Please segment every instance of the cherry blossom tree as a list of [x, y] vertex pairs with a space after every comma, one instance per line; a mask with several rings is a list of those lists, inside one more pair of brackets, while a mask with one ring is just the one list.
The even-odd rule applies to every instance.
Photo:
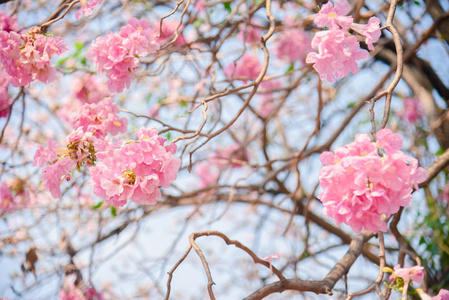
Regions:
[[0, 0], [0, 297], [11, 299], [418, 299], [449, 300], [449, 5], [445, 0], [363, 1], [182, 0], [178, 1], [96, 0], [22, 1]]

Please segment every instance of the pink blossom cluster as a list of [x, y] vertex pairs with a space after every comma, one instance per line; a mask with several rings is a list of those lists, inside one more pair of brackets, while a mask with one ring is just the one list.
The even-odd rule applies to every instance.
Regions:
[[345, 0], [339, 0], [333, 5], [330, 1], [323, 5], [318, 14], [315, 15], [314, 22], [318, 27], [323, 27], [328, 26], [328, 30], [321, 31], [316, 34], [312, 41], [312, 47], [318, 49], [318, 53], [312, 51], [307, 55], [306, 62], [314, 64], [314, 67], [322, 80], [326, 80], [331, 83], [335, 82], [335, 77], [340, 79], [346, 76], [350, 73], [356, 74], [359, 70], [357, 61], [368, 57], [368, 51], [360, 49], [360, 45], [355, 36], [348, 34], [348, 29], [351, 29], [365, 37], [365, 42], [370, 50], [374, 50], [373, 43], [377, 41], [381, 35], [380, 28], [380, 20], [374, 16], [370, 18], [368, 24], [363, 25], [353, 23], [353, 18], [347, 15], [350, 11], [350, 6]]
[[51, 139], [47, 140], [47, 147], [39, 145], [34, 157], [33, 166], [44, 167], [48, 162], [49, 164], [44, 168], [41, 180], [45, 188], [50, 191], [54, 198], [61, 198], [60, 186], [63, 180], [70, 180], [70, 174], [75, 168], [79, 171], [81, 166], [86, 165], [90, 167], [94, 166], [97, 159], [94, 144], [98, 139], [104, 139], [108, 133], [112, 135], [126, 132], [127, 124], [127, 119], [118, 117], [119, 110], [113, 102], [112, 98], [106, 98], [97, 103], [83, 105], [79, 112], [73, 114], [72, 120], [73, 132], [66, 137], [66, 142], [67, 148], [62, 148], [59, 143]]
[[262, 70], [262, 66], [259, 61], [257, 57], [247, 53], [245, 53], [238, 62], [234, 63], [230, 63], [224, 70], [225, 75], [229, 78], [242, 77], [242, 81], [246, 83], [248, 78], [252, 80], [256, 79]]
[[400, 149], [402, 145], [402, 138], [388, 129], [382, 129], [377, 134], [377, 142], [372, 144], [367, 134], [358, 134], [353, 143], [337, 148], [334, 153], [327, 151], [321, 154], [320, 159], [323, 164], [319, 179], [323, 191], [318, 197], [323, 203], [325, 216], [335, 218], [336, 224], [344, 223], [352, 227], [355, 232], [359, 233], [363, 228], [374, 233], [387, 230], [387, 224], [381, 219], [383, 215], [388, 218], [399, 210], [400, 206], [408, 206], [411, 199], [412, 185], [418, 190], [418, 184], [426, 179], [427, 173], [422, 167], [418, 168], [418, 163], [416, 159], [406, 156]]
[[15, 178], [5, 182], [0, 182], [0, 211], [12, 212], [14, 210], [18, 208], [26, 207], [31, 204], [30, 191], [26, 188], [24, 180], [19, 178]]
[[301, 30], [292, 28], [285, 30], [280, 34], [279, 38], [276, 43], [276, 56], [280, 59], [284, 60], [288, 62], [293, 63], [297, 61], [303, 62], [308, 54], [312, 51], [311, 43], [311, 39], [304, 30]]
[[11, 16], [4, 11], [2, 10], [0, 10], [0, 31], [4, 31], [9, 32], [13, 31], [17, 32], [19, 29], [17, 23], [17, 17], [15, 16]]
[[68, 46], [64, 43], [62, 38], [58, 37], [50, 37], [41, 33], [38, 28], [34, 27], [26, 34], [21, 35], [13, 31], [9, 32], [5, 31], [0, 31], [0, 63], [11, 78], [11, 82], [15, 87], [24, 86], [28, 86], [31, 81], [38, 80], [44, 83], [52, 82], [54, 79], [56, 69], [51, 65], [50, 60], [55, 54], [60, 55], [68, 50]]
[[74, 130], [81, 129], [83, 133], [89, 132], [97, 138], [104, 138], [107, 134], [116, 135], [119, 133], [125, 133], [127, 128], [128, 120], [125, 118], [118, 118], [119, 109], [113, 102], [113, 98], [108, 97], [97, 103], [84, 104], [79, 111], [73, 114], [71, 118], [71, 122]]
[[88, 16], [92, 14], [96, 6], [102, 4], [102, 0], [90, 0], [90, 2], [89, 2], [86, 0], [81, 0], [81, 8], [75, 13], [75, 17], [78, 21], [82, 14], [86, 16]]
[[91, 177], [90, 182], [94, 187], [94, 193], [99, 196], [104, 197], [106, 202], [116, 206], [124, 206], [130, 199], [139, 204], [155, 204], [161, 196], [159, 186], [167, 188], [176, 179], [178, 170], [180, 166], [180, 159], [173, 157], [176, 151], [176, 144], [170, 144], [164, 146], [166, 139], [158, 136], [158, 131], [154, 128], [147, 129], [142, 127], [135, 132], [138, 140], [122, 143], [118, 142], [113, 144], [110, 139], [98, 140], [94, 143], [97, 151], [97, 156], [100, 160], [95, 167], [91, 168]]
[[8, 117], [10, 111], [10, 107], [13, 101], [10, 97], [8, 93], [8, 87], [10, 79], [9, 75], [2, 69], [0, 71], [0, 118], [4, 118]]
[[204, 162], [197, 165], [196, 164], [195, 172], [198, 177], [199, 177], [200, 181], [199, 188], [205, 188], [211, 186], [217, 182], [219, 175], [219, 169], [207, 162]]
[[418, 120], [422, 118], [424, 115], [424, 110], [419, 99], [416, 98], [406, 97], [404, 98], [403, 99], [403, 104], [404, 106], [403, 110], [399, 111], [398, 114], [403, 120], [409, 123], [414, 123]]
[[136, 70], [138, 66], [140, 58], [156, 52], [160, 48], [153, 35], [154, 33], [150, 26], [150, 22], [144, 18], [140, 20], [133, 18], [128, 21], [128, 24], [121, 28], [119, 35], [108, 31], [106, 36], [102, 36], [93, 41], [90, 49], [87, 54], [88, 59], [92, 59], [97, 68], [99, 73], [105, 73], [108, 79], [107, 84], [110, 92], [122, 92], [124, 88], [129, 88], [132, 75]]

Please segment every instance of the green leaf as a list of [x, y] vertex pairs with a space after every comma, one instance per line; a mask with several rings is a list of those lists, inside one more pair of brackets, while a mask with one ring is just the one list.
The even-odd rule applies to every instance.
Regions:
[[414, 2], [415, 5], [420, 5], [420, 2], [416, 0]]
[[111, 206], [111, 215], [114, 217], [118, 216], [117, 215], [116, 208], [113, 206]]
[[76, 51], [78, 52], [82, 50], [84, 46], [84, 44], [80, 42], [75, 42], [74, 46], [75, 46]]
[[223, 3], [226, 10], [230, 13], [232, 12], [231, 3], [232, 2], [225, 2]]
[[84, 57], [80, 59], [80, 61], [85, 67], [87, 64], [86, 57]]
[[170, 140], [171, 138], [171, 132], [168, 132], [167, 135], [167, 140]]
[[64, 58], [63, 58], [59, 60], [56, 62], [55, 67], [59, 67], [65, 63], [69, 58], [70, 57], [66, 57]]
[[292, 63], [292, 65], [291, 63], [289, 67], [285, 73], [286, 74], [293, 71], [294, 69], [294, 63]]
[[92, 209], [95, 210], [99, 209], [102, 205], [104, 202], [102, 201], [92, 206]]
[[204, 19], [200, 18], [198, 19], [196, 19], [193, 23], [194, 28], [197, 29], [204, 23]]

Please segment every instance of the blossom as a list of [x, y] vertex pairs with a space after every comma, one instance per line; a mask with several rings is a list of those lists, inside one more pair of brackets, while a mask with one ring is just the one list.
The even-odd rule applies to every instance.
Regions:
[[62, 195], [61, 193], [60, 186], [61, 182], [65, 179], [70, 179], [69, 173], [76, 168], [76, 163], [67, 156], [66, 156], [56, 161], [57, 162], [53, 164], [51, 164], [44, 168], [41, 179], [43, 187], [48, 190], [55, 199], [60, 199]]
[[76, 21], [77, 19], [78, 21], [81, 16], [81, 14], [85, 14], [83, 15], [88, 16], [92, 14], [96, 6], [102, 4], [102, 0], [90, 0], [90, 2], [89, 2], [86, 0], [81, 0], [81, 7], [75, 14]]
[[138, 20], [134, 18], [128, 21], [128, 24], [121, 29], [119, 35], [108, 31], [105, 36], [101, 36], [92, 42], [91, 47], [86, 56], [93, 61], [97, 68], [99, 73], [105, 73], [108, 79], [107, 84], [110, 92], [122, 92], [124, 88], [129, 88], [132, 75], [137, 69], [139, 62], [138, 58], [155, 52], [159, 49], [159, 45], [154, 41], [152, 31], [149, 25], [149, 21], [145, 19]]
[[441, 289], [438, 294], [438, 295], [433, 297], [432, 300], [449, 300], [449, 290], [443, 289]]
[[229, 78], [238, 77], [246, 77], [242, 81], [246, 82], [248, 78], [253, 80], [257, 78], [262, 70], [262, 66], [259, 61], [257, 57], [249, 54], [245, 53], [238, 62], [234, 63], [230, 63], [224, 70], [225, 75]]
[[381, 36], [380, 25], [380, 19], [379, 19], [375, 17], [371, 17], [366, 25], [362, 24], [352, 23], [350, 28], [360, 34], [364, 36], [365, 36], [365, 43], [366, 43], [369, 50], [374, 50], [374, 48], [373, 43], [377, 41], [380, 37]]
[[329, 29], [337, 28], [339, 26], [344, 29], [348, 29], [353, 22], [353, 17], [346, 16], [350, 11], [350, 6], [345, 0], [340, 0], [335, 3], [335, 6], [329, 1], [321, 7], [320, 11], [315, 15], [314, 19], [314, 23], [319, 27], [324, 27], [329, 24]]
[[377, 143], [371, 143], [367, 134], [358, 134], [353, 143], [336, 149], [335, 153], [327, 151], [321, 154], [320, 159], [324, 166], [320, 172], [320, 184], [324, 191], [317, 197], [322, 201], [324, 208], [324, 215], [335, 219], [337, 225], [343, 222], [352, 227], [355, 232], [360, 232], [363, 227], [370, 232], [386, 231], [387, 225], [381, 218], [382, 214], [388, 217], [397, 212], [401, 206], [407, 206], [411, 199], [412, 185], [418, 188], [417, 184], [424, 181], [427, 175], [423, 168], [418, 168], [418, 163], [416, 159], [404, 155], [400, 149], [402, 145], [402, 140], [400, 136], [392, 133], [389, 129], [382, 129], [377, 134]]
[[48, 148], [44, 148], [42, 145], [38, 145], [38, 148], [35, 153], [32, 166], [34, 167], [38, 166], [41, 167], [45, 166], [48, 162], [52, 163], [53, 161], [57, 159], [58, 155], [57, 152], [60, 147], [59, 143], [51, 139], [47, 139], [46, 143], [47, 143]]
[[380, 36], [380, 19], [372, 17], [367, 25], [357, 24], [353, 23], [352, 17], [345, 16], [350, 10], [349, 4], [342, 0], [338, 0], [333, 7], [331, 2], [324, 4], [317, 15], [315, 15], [314, 21], [317, 26], [322, 27], [329, 25], [329, 30], [317, 32], [312, 41], [312, 47], [318, 49], [318, 53], [314, 52], [310, 52], [306, 58], [306, 63], [313, 63], [315, 69], [322, 80], [326, 80], [331, 83], [335, 82], [335, 77], [340, 79], [346, 76], [350, 73], [356, 74], [359, 70], [357, 62], [368, 57], [368, 52], [361, 49], [356, 37], [349, 35], [347, 31], [350, 28], [364, 36], [365, 36], [365, 42], [370, 50], [374, 50], [373, 42], [377, 41]]
[[210, 160], [210, 163], [214, 164], [220, 169], [224, 169], [228, 167], [235, 168], [243, 167], [241, 166], [249, 160], [249, 156], [248, 152], [237, 143], [234, 143], [227, 147], [217, 147], [213, 156]]
[[96, 138], [103, 138], [108, 133], [115, 135], [126, 132], [128, 121], [125, 117], [120, 118], [116, 115], [120, 112], [118, 108], [113, 102], [113, 99], [108, 97], [97, 103], [88, 104], [84, 104], [79, 111], [72, 115], [71, 122], [74, 130], [81, 128], [83, 132], [91, 132]]
[[197, 175], [200, 179], [200, 183], [199, 187], [201, 188], [205, 188], [210, 186], [216, 183], [219, 175], [217, 169], [212, 165], [210, 163], [204, 162], [205, 163], [198, 164], [195, 169], [195, 171]]
[[314, 67], [320, 75], [321, 80], [326, 80], [331, 83], [335, 82], [335, 76], [340, 79], [346, 76], [351, 72], [354, 74], [358, 73], [359, 69], [356, 61], [368, 58], [368, 51], [361, 49], [357, 39], [353, 36], [347, 36], [344, 31], [336, 29], [332, 30], [322, 31], [316, 34], [312, 41], [312, 48], [318, 48], [318, 53], [311, 52], [307, 55], [306, 60], [307, 63], [314, 63]]
[[0, 11], [0, 31], [4, 31], [9, 32], [13, 31], [17, 32], [18, 31], [17, 18], [16, 16], [12, 16], [8, 15], [5, 11], [1, 10]]
[[161, 197], [159, 186], [167, 188], [176, 179], [178, 170], [180, 166], [180, 161], [177, 157], [172, 157], [176, 150], [176, 144], [171, 144], [164, 146], [166, 139], [157, 136], [158, 132], [155, 128], [146, 129], [142, 127], [134, 133], [139, 139], [119, 145], [108, 142], [101, 142], [102, 146], [95, 143], [95, 148], [98, 152], [97, 155], [100, 160], [95, 167], [91, 167], [91, 177], [90, 182], [94, 187], [94, 192], [97, 196], [105, 197], [105, 201], [115, 206], [124, 206], [130, 199], [139, 204], [156, 204], [157, 199]]
[[405, 282], [408, 282], [412, 280], [414, 282], [418, 284], [422, 283], [423, 279], [423, 272], [424, 268], [421, 266], [416, 266], [409, 268], [401, 268], [399, 264], [394, 267], [394, 276], [402, 278]]
[[418, 98], [405, 97], [404, 99], [403, 97], [403, 103], [404, 107], [403, 110], [402, 110], [398, 112], [398, 116], [400, 117], [407, 122], [411, 123], [415, 123], [417, 120], [421, 119], [424, 115], [424, 110]]
[[0, 31], [0, 47], [2, 50], [0, 53], [0, 62], [10, 77], [11, 82], [15, 87], [23, 86], [27, 87], [33, 80], [38, 80], [44, 83], [50, 82], [54, 80], [55, 68], [50, 64], [50, 60], [55, 54], [60, 55], [64, 53], [68, 50], [68, 46], [63, 41], [62, 37], [48, 37], [41, 33], [39, 28], [34, 27], [25, 35], [20, 35], [14, 31], [8, 32], [4, 31]]
[[12, 212], [16, 209], [29, 206], [32, 202], [30, 197], [30, 193], [26, 186], [26, 184], [24, 180], [20, 178], [13, 178], [6, 182], [4, 181], [0, 183], [0, 211]]
[[[158, 43], [162, 45], [172, 41], [176, 32], [177, 28], [179, 24], [179, 21], [173, 20], [164, 20], [162, 24], [162, 26], [161, 35], [157, 38], [156, 39]], [[175, 45], [180, 46], [184, 45], [186, 42], [184, 36], [180, 33], [182, 30], [182, 25], [178, 30], [178, 36], [174, 43]], [[155, 27], [155, 33], [158, 37], [160, 30], [160, 23], [156, 23], [154, 27]]]
[[240, 41], [250, 43], [256, 43], [260, 42], [261, 38], [261, 30], [258, 28], [250, 25], [244, 26], [246, 25], [242, 24], [239, 26], [239, 30], [238, 37]]
[[78, 78], [73, 85], [72, 89], [72, 93], [75, 98], [83, 103], [96, 103], [100, 101], [107, 96], [108, 92], [107, 91], [107, 87], [100, 81], [96, 80], [94, 76], [87, 74], [83, 76]]
[[312, 51], [311, 40], [307, 34], [304, 30], [292, 29], [287, 29], [281, 33], [279, 38], [276, 43], [276, 56], [281, 59], [285, 60], [292, 63], [296, 61], [304, 61], [308, 53]]
[[[266, 117], [270, 115], [274, 110], [276, 107], [274, 103], [273, 102], [273, 93], [271, 92], [263, 93], [263, 91], [261, 91], [262, 98], [260, 102], [259, 103], [259, 107], [258, 109], [259, 113], [262, 117]], [[264, 89], [269, 90], [278, 89], [282, 87], [282, 85], [280, 81], [274, 80], [270, 80], [268, 81], [263, 81], [262, 80], [261, 85]]]

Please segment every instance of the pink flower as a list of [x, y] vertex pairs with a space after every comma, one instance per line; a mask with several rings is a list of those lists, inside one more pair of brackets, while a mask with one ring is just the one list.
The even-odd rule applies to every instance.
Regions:
[[233, 143], [233, 144], [227, 147], [218, 147], [215, 151], [215, 155], [210, 159], [210, 163], [216, 165], [220, 169], [224, 169], [228, 167], [235, 168], [242, 167], [244, 163], [249, 161], [249, 156], [246, 150], [237, 143]]
[[105, 72], [108, 79], [107, 84], [110, 92], [122, 92], [124, 88], [129, 88], [132, 75], [137, 69], [139, 62], [138, 58], [155, 52], [159, 49], [159, 45], [153, 39], [153, 32], [147, 19], [138, 20], [134, 18], [129, 20], [127, 24], [120, 30], [120, 34], [115, 34], [111, 32], [107, 32], [106, 36], [102, 36], [93, 41], [90, 49], [87, 54], [87, 58], [92, 59], [97, 68], [99, 73]]
[[279, 38], [276, 44], [276, 56], [281, 59], [285, 60], [292, 63], [296, 61], [304, 61], [308, 53], [312, 51], [311, 40], [305, 31], [296, 29], [287, 29], [281, 33]]
[[449, 290], [443, 289], [441, 289], [438, 294], [438, 295], [433, 297], [432, 300], [449, 300]]
[[13, 179], [0, 183], [0, 211], [11, 212], [17, 209], [30, 206], [32, 203], [29, 190], [24, 180], [19, 178], [13, 178]]
[[160, 46], [156, 41], [154, 37], [154, 33], [150, 26], [150, 23], [147, 19], [143, 18], [140, 20], [133, 18], [128, 20], [128, 24], [121, 28], [119, 35], [123, 38], [122, 44], [124, 48], [128, 50], [128, 56], [136, 56], [143, 57], [156, 52]]
[[[155, 40], [162, 45], [172, 41], [175, 35], [176, 30], [179, 24], [179, 21], [175, 20], [164, 20], [162, 26], [161, 36]], [[184, 37], [181, 33], [183, 28], [181, 25], [178, 31], [178, 36], [175, 42], [173, 43], [177, 46], [181, 46], [185, 44], [186, 42]], [[154, 25], [155, 29], [155, 34], [159, 36], [159, 29], [160, 23], [157, 23]]]
[[28, 86], [29, 83], [37, 79], [44, 83], [50, 82], [54, 80], [55, 69], [50, 65], [50, 60], [55, 54], [60, 55], [68, 50], [68, 46], [64, 44], [63, 39], [59, 37], [48, 37], [40, 33], [39, 28], [34, 27], [25, 35], [21, 36], [15, 32], [10, 32], [0, 31], [0, 47], [2, 50], [0, 56], [0, 62], [11, 77], [10, 79], [12, 84], [17, 87], [22, 86]]
[[0, 11], [0, 31], [4, 31], [9, 32], [13, 31], [17, 32], [18, 31], [17, 18], [16, 16], [12, 16], [8, 15], [5, 11], [1, 10]]
[[345, 0], [340, 0], [335, 3], [334, 7], [330, 1], [323, 5], [317, 15], [315, 15], [314, 22], [318, 27], [325, 27], [327, 24], [331, 30], [338, 27], [338, 25], [343, 29], [348, 29], [353, 22], [353, 17], [346, 16], [350, 11], [350, 6]]
[[394, 268], [394, 273], [396, 277], [398, 277], [402, 278], [405, 282], [409, 282], [411, 280], [416, 283], [418, 284], [422, 283], [423, 279], [423, 272], [424, 268], [421, 266], [416, 266], [409, 268], [400, 268], [400, 265], [396, 265]]
[[204, 162], [199, 164], [195, 167], [195, 171], [197, 175], [200, 179], [200, 188], [205, 188], [213, 185], [216, 184], [219, 174], [218, 170], [212, 165], [208, 162]]
[[242, 77], [247, 78], [241, 80], [245, 82], [249, 79], [253, 80], [257, 78], [260, 73], [262, 69], [262, 65], [260, 63], [258, 58], [247, 53], [245, 53], [240, 60], [236, 63], [231, 63], [226, 67], [224, 71], [225, 75], [229, 78]]
[[38, 166], [40, 167], [44, 167], [48, 162], [51, 163], [58, 157], [57, 152], [60, 147], [59, 143], [51, 139], [47, 139], [46, 143], [47, 143], [48, 148], [44, 148], [42, 145], [38, 145], [38, 149], [37, 149], [34, 157], [32, 166], [34, 167]]
[[374, 50], [374, 48], [373, 43], [377, 41], [380, 37], [381, 36], [380, 25], [380, 19], [379, 19], [375, 17], [371, 17], [369, 20], [368, 24], [364, 25], [360, 24], [352, 23], [350, 28], [360, 34], [366, 37], [365, 42], [367, 45], [369, 50]]
[[0, 70], [0, 118], [7, 118], [9, 114], [11, 105], [13, 101], [9, 96], [8, 92], [9, 76], [4, 70]]
[[[322, 153], [320, 157], [323, 167], [320, 172], [320, 184], [324, 192], [317, 196], [323, 203], [325, 216], [335, 218], [336, 224], [345, 223], [358, 233], [364, 228], [374, 233], [381, 231], [386, 232], [387, 224], [380, 219], [382, 215], [388, 217], [397, 212], [401, 206], [407, 206], [411, 199], [412, 186], [418, 189], [417, 184], [424, 181], [427, 175], [423, 168], [418, 168], [418, 163], [416, 159], [406, 156], [399, 150], [402, 144], [402, 140], [399, 135], [394, 134], [388, 129], [382, 129], [377, 134], [378, 143], [371, 143], [367, 134], [358, 134], [353, 143], [336, 149], [334, 153], [327, 151]], [[380, 157], [379, 153], [384, 153]]]
[[424, 110], [418, 98], [405, 97], [403, 100], [404, 109], [398, 112], [398, 114], [401, 118], [407, 122], [411, 123], [415, 123], [417, 120], [421, 119], [424, 115]]
[[128, 121], [125, 117], [121, 118], [118, 117], [119, 109], [113, 102], [113, 98], [106, 98], [97, 103], [88, 104], [84, 104], [79, 111], [73, 114], [71, 120], [74, 130], [80, 128], [85, 132], [89, 132], [98, 138], [103, 138], [108, 133], [115, 135], [126, 132]]
[[69, 173], [76, 168], [76, 163], [66, 156], [57, 161], [57, 162], [48, 166], [44, 168], [42, 175], [41, 182], [42, 180], [42, 185], [45, 189], [49, 190], [54, 199], [60, 199], [62, 195], [61, 192], [60, 185], [64, 179], [70, 178]]
[[306, 62], [309, 63], [314, 63], [314, 67], [320, 76], [321, 80], [326, 80], [332, 83], [336, 81], [334, 75], [340, 79], [346, 76], [351, 72], [354, 74], [358, 73], [359, 69], [356, 61], [368, 58], [368, 51], [361, 49], [357, 39], [353, 36], [347, 36], [344, 31], [337, 29], [322, 31], [316, 34], [312, 41], [312, 48], [318, 48], [318, 53], [312, 52], [307, 55]]
[[90, 2], [89, 4], [87, 0], [81, 0], [81, 7], [75, 14], [76, 21], [77, 19], [78, 21], [81, 16], [81, 14], [88, 16], [92, 14], [96, 6], [102, 4], [102, 0], [90, 0]]
[[245, 26], [244, 24], [240, 24], [239, 29], [238, 37], [240, 41], [250, 43], [257, 43], [261, 41], [261, 36], [262, 34], [260, 29], [256, 27], [250, 26], [252, 25]]
[[156, 204], [157, 199], [161, 197], [159, 186], [168, 188], [172, 181], [176, 179], [178, 170], [180, 166], [180, 161], [177, 157], [172, 157], [176, 150], [176, 144], [171, 144], [164, 146], [166, 139], [157, 136], [158, 132], [155, 128], [146, 129], [142, 127], [134, 133], [139, 139], [121, 145], [101, 142], [98, 146], [95, 142], [95, 147], [99, 161], [96, 166], [91, 168], [91, 177], [90, 182], [94, 187], [94, 193], [98, 196], [105, 197], [105, 201], [115, 206], [124, 206], [130, 199], [139, 204]]
[[108, 94], [106, 85], [102, 82], [96, 80], [95, 77], [89, 74], [85, 74], [84, 76], [77, 79], [73, 85], [72, 92], [74, 97], [83, 103], [96, 103], [100, 101], [105, 98]]

